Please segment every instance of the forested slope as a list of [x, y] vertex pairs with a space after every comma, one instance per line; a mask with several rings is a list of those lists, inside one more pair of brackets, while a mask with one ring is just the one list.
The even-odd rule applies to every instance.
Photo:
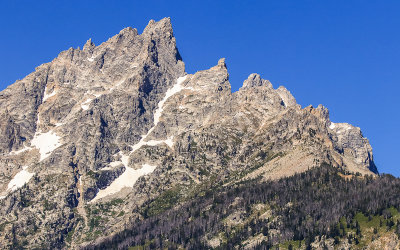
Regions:
[[[284, 248], [362, 248], [391, 232], [395, 233], [395, 241], [400, 233], [400, 227], [397, 210], [400, 205], [400, 180], [390, 175], [382, 175], [378, 177], [353, 175], [339, 169], [324, 164], [306, 172], [278, 180], [263, 182], [259, 180], [252, 180], [225, 186], [222, 181], [215, 179], [207, 185], [186, 190], [185, 192], [194, 196], [188, 201], [177, 190], [169, 190], [157, 199], [145, 204], [142, 208], [144, 219], [131, 225], [124, 231], [96, 246], [89, 247], [98, 249], [111, 247], [126, 248], [130, 246], [141, 246], [147, 248], [179, 248], [196, 249], [211, 248], [230, 249], [234, 247], [257, 248], [269, 248], [273, 246], [280, 246]], [[177, 206], [161, 211], [170, 206], [172, 201]]]

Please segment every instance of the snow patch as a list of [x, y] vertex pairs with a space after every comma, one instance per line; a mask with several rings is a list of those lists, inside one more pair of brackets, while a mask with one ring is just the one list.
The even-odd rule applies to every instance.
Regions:
[[[174, 143], [173, 140], [173, 136], [165, 140], [156, 140], [144, 141], [147, 136], [148, 135], [142, 136], [142, 139], [136, 144], [132, 146], [132, 150], [127, 154], [124, 154], [121, 150], [119, 153], [120, 157], [121, 155], [121, 160], [119, 161], [112, 162], [110, 163], [111, 167], [113, 167], [117, 166], [121, 163], [126, 167], [128, 167], [129, 163], [129, 159], [130, 155], [143, 146], [147, 145], [150, 146], [155, 146], [164, 143], [170, 147], [171, 148], [172, 148]], [[105, 170], [105, 168], [102, 169]]]
[[87, 61], [93, 62], [95, 58], [94, 57], [94, 56], [91, 57], [86, 59], [89, 60]]
[[120, 165], [123, 163], [120, 161], [114, 161], [116, 162], [111, 162], [110, 165], [111, 167], [115, 167]]
[[84, 110], [88, 110], [89, 106], [90, 106], [90, 102], [93, 100], [91, 98], [87, 99], [84, 103], [81, 104], [81, 108]]
[[41, 161], [46, 158], [57, 148], [62, 145], [60, 141], [60, 137], [56, 135], [57, 134], [50, 130], [49, 132], [45, 133], [36, 132], [34, 137], [31, 141], [32, 146], [37, 147], [35, 148], [39, 149], [40, 155], [40, 161]]
[[139, 169], [140, 173], [143, 173], [141, 174], [146, 175], [152, 173], [156, 168], [156, 166], [147, 164], [143, 164], [141, 169]]
[[132, 188], [135, 183], [140, 177], [151, 173], [155, 170], [156, 166], [153, 166], [148, 164], [144, 164], [143, 163], [142, 168], [135, 170], [132, 168], [127, 167], [124, 173], [119, 176], [119, 177], [115, 179], [113, 183], [105, 189], [99, 191], [94, 199], [91, 200], [90, 203], [98, 200], [107, 196], [118, 192], [123, 189], [123, 188], [128, 187]]
[[29, 167], [25, 166], [24, 166], [22, 170], [15, 175], [13, 179], [9, 182], [8, 187], [6, 191], [6, 195], [2, 196], [0, 196], [0, 199], [4, 199], [8, 193], [12, 192], [22, 187], [33, 177], [34, 173], [31, 173], [26, 170]]
[[161, 144], [165, 143], [166, 144], [170, 147], [172, 148], [173, 144], [173, 136], [165, 140], [151, 140], [146, 142], [145, 141], [143, 145], [155, 146]]
[[[146, 136], [142, 136], [142, 139], [136, 144], [132, 146], [132, 150], [130, 151], [129, 155], [125, 155], [122, 153], [121, 152], [122, 159], [123, 157], [122, 162], [124, 162], [128, 163], [128, 159], [130, 154], [131, 154], [142, 147], [143, 146], [147, 145], [150, 146], [155, 146], [164, 143], [168, 145], [168, 146], [172, 148], [173, 144], [173, 137], [171, 137], [165, 140], [155, 140], [143, 141], [146, 139], [147, 135]], [[124, 163], [125, 167], [126, 166], [128, 165]], [[152, 130], [154, 127], [151, 129]]]
[[128, 167], [129, 163], [129, 153], [128, 155], [124, 154], [121, 152], [120, 153], [121, 157], [121, 161], [125, 167]]
[[23, 146], [25, 147], [21, 149], [16, 151], [12, 151], [8, 154], [11, 155], [17, 155], [24, 152], [32, 149], [31, 147]]
[[161, 140], [160, 141], [158, 140], [151, 140], [143, 143], [145, 144], [143, 145], [155, 146], [163, 143], [165, 141]]
[[329, 127], [330, 129], [334, 129], [336, 127], [335, 124], [336, 123], [331, 122], [330, 126]]
[[8, 185], [8, 190], [13, 191], [17, 190], [17, 189], [22, 187], [25, 184], [33, 177], [34, 173], [31, 173], [26, 170], [29, 167], [25, 166], [24, 166], [22, 170], [15, 175]]
[[174, 144], [173, 140], [173, 136], [170, 137], [166, 140], [164, 140], [164, 144], [165, 143], [171, 148], [173, 148], [173, 144]]
[[45, 93], [47, 92], [47, 87], [46, 87], [44, 92], [44, 96], [42, 102], [43, 103], [49, 98], [55, 95], [56, 93], [56, 91], [54, 90], [49, 94]]

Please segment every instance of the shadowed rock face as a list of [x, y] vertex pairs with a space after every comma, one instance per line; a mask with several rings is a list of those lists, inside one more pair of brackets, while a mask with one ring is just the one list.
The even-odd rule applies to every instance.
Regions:
[[[53, 61], [40, 66], [25, 78], [16, 82], [0, 93], [0, 184], [1, 198], [0, 224], [4, 225], [0, 238], [1, 247], [8, 247], [14, 238], [32, 247], [73, 248], [97, 238], [121, 230], [126, 223], [140, 217], [137, 209], [147, 200], [176, 185], [195, 185], [209, 179], [213, 175], [226, 176], [239, 171], [246, 173], [243, 178], [279, 178], [317, 166], [324, 162], [364, 174], [378, 173], [373, 161], [371, 146], [359, 129], [348, 124], [330, 123], [328, 110], [322, 106], [301, 108], [289, 91], [282, 86], [276, 89], [257, 74], [251, 74], [239, 91], [232, 94], [225, 60], [221, 59], [216, 66], [191, 75], [185, 73], [184, 64], [178, 51], [170, 20], [166, 18], [158, 22], [150, 21], [141, 35], [133, 28], [125, 28], [120, 33], [98, 46], [88, 39], [82, 50], [72, 48], [59, 54]], [[35, 175], [31, 178], [18, 180], [22, 187], [12, 189], [9, 184], [22, 170]], [[110, 211], [118, 211], [119, 217]]]

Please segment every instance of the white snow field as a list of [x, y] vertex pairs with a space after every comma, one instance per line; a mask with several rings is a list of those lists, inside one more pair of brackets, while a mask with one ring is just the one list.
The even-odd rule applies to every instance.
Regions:
[[115, 179], [113, 183], [105, 189], [99, 191], [94, 199], [89, 202], [94, 202], [109, 195], [119, 192], [121, 190], [126, 187], [132, 187], [137, 180], [142, 176], [151, 173], [155, 170], [156, 166], [153, 166], [148, 164], [144, 164], [143, 163], [142, 168], [135, 170], [131, 168], [127, 167], [124, 173], [120, 175], [117, 179]]
[[43, 133], [37, 132], [34, 137], [31, 141], [31, 145], [39, 149], [40, 155], [40, 161], [41, 161], [46, 158], [57, 148], [62, 145], [60, 141], [60, 137], [56, 135], [56, 133], [51, 130], [46, 133]]
[[9, 182], [8, 187], [6, 191], [6, 195], [2, 196], [0, 196], [0, 199], [4, 199], [8, 193], [12, 192], [23, 186], [33, 177], [34, 173], [31, 173], [26, 170], [28, 167], [29, 166], [24, 166], [22, 170], [15, 175], [13, 179]]

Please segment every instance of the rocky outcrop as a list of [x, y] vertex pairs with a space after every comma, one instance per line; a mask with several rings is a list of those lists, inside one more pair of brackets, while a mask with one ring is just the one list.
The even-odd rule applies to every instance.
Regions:
[[[71, 48], [62, 52], [51, 62], [41, 65], [31, 74], [0, 92], [0, 137], [1, 169], [0, 184], [1, 190], [0, 243], [3, 248], [21, 242], [33, 248], [74, 248], [99, 237], [120, 231], [127, 222], [142, 218], [138, 209], [146, 201], [173, 187], [199, 184], [216, 175], [225, 176], [240, 172], [244, 178], [279, 178], [317, 166], [324, 162], [364, 174], [376, 173], [371, 147], [358, 128], [346, 124], [330, 123], [328, 110], [322, 106], [301, 108], [287, 89], [280, 87], [276, 89], [258, 74], [251, 74], [239, 91], [232, 93], [225, 60], [221, 58], [215, 67], [192, 74], [186, 74], [184, 64], [177, 48], [170, 20], [166, 18], [158, 22], [150, 21], [141, 35], [133, 28], [125, 28], [118, 34], [98, 46], [88, 39], [82, 50]], [[16, 178], [22, 169], [34, 175], [29, 180]], [[16, 181], [21, 184], [17, 187], [8, 187]]]

